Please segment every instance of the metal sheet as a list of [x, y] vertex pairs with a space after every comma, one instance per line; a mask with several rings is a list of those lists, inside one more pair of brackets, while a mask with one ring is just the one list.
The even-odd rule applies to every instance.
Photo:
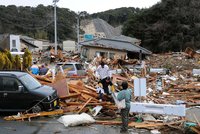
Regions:
[[172, 115], [181, 116], [185, 116], [185, 110], [186, 112], [185, 105], [179, 105], [163, 104], [156, 104], [140, 103], [135, 102], [137, 103], [135, 103], [131, 102], [131, 105], [130, 112], [139, 113], [146, 113], [155, 114]]
[[146, 78], [140, 78], [138, 79], [134, 79], [134, 96], [146, 96]]

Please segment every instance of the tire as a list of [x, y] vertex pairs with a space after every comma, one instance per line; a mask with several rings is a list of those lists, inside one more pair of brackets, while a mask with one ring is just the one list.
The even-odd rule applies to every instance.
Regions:
[[36, 104], [38, 105], [34, 105], [31, 110], [32, 113], [38, 113], [42, 111], [43, 111], [43, 106], [40, 104]]

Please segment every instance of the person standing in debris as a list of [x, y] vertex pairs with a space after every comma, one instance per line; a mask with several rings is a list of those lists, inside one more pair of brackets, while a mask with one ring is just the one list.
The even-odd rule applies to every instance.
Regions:
[[131, 96], [131, 89], [128, 89], [128, 84], [126, 81], [122, 82], [122, 90], [118, 93], [117, 98], [119, 101], [122, 101], [124, 98], [125, 100], [126, 107], [123, 109], [121, 109], [121, 115], [122, 123], [122, 127], [120, 131], [121, 132], [127, 132], [128, 128], [128, 124], [129, 118], [128, 120], [129, 116], [130, 106], [131, 98], [132, 94]]
[[111, 78], [109, 76], [107, 77], [106, 78], [99, 81], [99, 83], [101, 83], [105, 93], [108, 95], [110, 95], [111, 94], [109, 90], [109, 85], [110, 87], [110, 89], [113, 93], [115, 89], [114, 90], [114, 86], [112, 82], [111, 83]]
[[96, 74], [100, 76], [100, 80], [106, 79], [106, 77], [110, 76], [109, 72], [109, 68], [108, 65], [104, 65], [106, 64], [102, 61], [99, 66], [98, 66], [96, 70]]
[[[100, 80], [98, 83], [97, 93], [98, 91], [99, 95], [99, 98], [101, 102], [102, 100], [104, 92], [105, 93], [108, 95], [111, 95], [110, 90], [109, 92], [109, 88], [113, 93], [115, 90], [113, 83], [111, 81], [110, 77], [106, 77], [106, 79]], [[103, 81], [105, 80], [105, 82]]]
[[47, 63], [43, 64], [45, 65], [42, 65], [39, 71], [39, 75], [46, 75], [46, 73], [47, 73], [49, 69]]
[[99, 96], [98, 96], [100, 103], [102, 101], [104, 92], [103, 87], [103, 86], [99, 81], [96, 89], [96, 90]]
[[39, 73], [39, 68], [37, 64], [37, 62], [33, 62], [33, 64], [30, 69], [32, 74], [38, 75]]

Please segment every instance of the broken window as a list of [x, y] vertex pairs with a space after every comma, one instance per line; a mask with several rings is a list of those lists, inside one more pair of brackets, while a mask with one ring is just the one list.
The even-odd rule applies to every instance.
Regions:
[[84, 48], [82, 52], [82, 57], [83, 55], [86, 59], [88, 56], [88, 48]]
[[114, 57], [115, 53], [109, 53], [109, 57], [110, 59], [114, 59]]

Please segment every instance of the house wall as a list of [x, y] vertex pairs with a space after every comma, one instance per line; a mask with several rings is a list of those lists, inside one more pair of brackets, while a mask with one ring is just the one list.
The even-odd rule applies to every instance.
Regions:
[[27, 45], [23, 42], [20, 43], [21, 47], [21, 50], [25, 48], [26, 48], [30, 51], [32, 52], [35, 51], [35, 47], [28, 45]]
[[35, 48], [35, 51], [38, 51], [43, 49], [43, 42], [41, 41], [36, 40], [32, 43], [38, 47], [39, 48]]
[[9, 38], [10, 40], [9, 39], [10, 43], [9, 41], [10, 47], [10, 51], [12, 51], [12, 49], [17, 49], [18, 52], [22, 51], [21, 50], [20, 42], [20, 38], [19, 35], [13, 35], [11, 34]]
[[63, 41], [63, 45], [62, 49], [65, 51], [75, 51], [76, 46], [75, 41], [67, 40], [68, 41]]
[[124, 51], [116, 50], [105, 48], [95, 48], [87, 47], [83, 46], [81, 50], [81, 54], [83, 58], [85, 55], [85, 53], [84, 55], [86, 48], [87, 50], [86, 55], [88, 60], [93, 60], [94, 57], [96, 57], [98, 52], [102, 52], [105, 53], [105, 57], [108, 58], [112, 58], [117, 55], [117, 56], [121, 58], [125, 56], [126, 56], [127, 53]]

